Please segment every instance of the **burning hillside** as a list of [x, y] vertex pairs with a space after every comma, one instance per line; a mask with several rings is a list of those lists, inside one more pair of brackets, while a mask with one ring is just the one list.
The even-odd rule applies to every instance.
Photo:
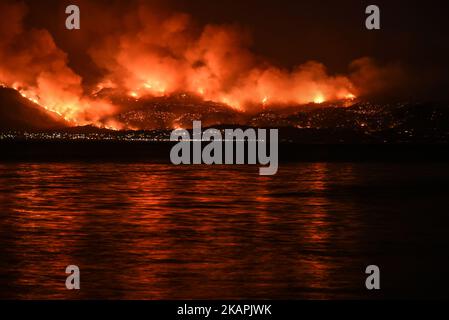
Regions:
[[[256, 113], [275, 106], [300, 105], [311, 103], [319, 104], [336, 100], [352, 100], [359, 96], [377, 92], [392, 82], [396, 82], [402, 75], [400, 70], [391, 66], [382, 68], [366, 57], [351, 64], [348, 74], [330, 74], [322, 63], [311, 61], [299, 64], [295, 68], [287, 69], [272, 63], [251, 51], [251, 35], [241, 26], [210, 24], [200, 28], [189, 14], [158, 9], [137, 1], [118, 16], [114, 8], [92, 7], [88, 10], [104, 10], [104, 19], [117, 20], [116, 28], [99, 30], [97, 40], [85, 47], [97, 75], [88, 81], [70, 67], [70, 55], [58, 47], [52, 34], [45, 29], [26, 28], [27, 8], [23, 3], [7, 2], [0, 3], [0, 81], [4, 86], [15, 89], [24, 97], [74, 126], [89, 125], [118, 129], [144, 129], [152, 126], [175, 127], [197, 116], [201, 119], [215, 123], [239, 122], [239, 112]], [[192, 109], [192, 100], [176, 100], [179, 95], [194, 97], [195, 110]], [[93, 21], [87, 21], [86, 28], [88, 32], [94, 30]], [[165, 110], [163, 106], [177, 110]], [[145, 117], [145, 121], [138, 120]]]
[[23, 97], [15, 90], [4, 88], [0, 86], [0, 130], [31, 130], [42, 129], [63, 128], [68, 126], [68, 123], [62, 120], [58, 114], [52, 113], [45, 110], [37, 104], [30, 101]]

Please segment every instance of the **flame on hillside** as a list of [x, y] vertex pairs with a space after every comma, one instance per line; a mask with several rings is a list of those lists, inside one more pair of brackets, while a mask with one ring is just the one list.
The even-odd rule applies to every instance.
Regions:
[[[221, 103], [240, 111], [252, 111], [271, 106], [284, 105], [319, 104], [335, 100], [353, 100], [362, 92], [367, 93], [351, 75], [330, 75], [323, 64], [315, 61], [306, 62], [290, 70], [272, 64], [251, 52], [251, 36], [239, 26], [219, 25], [207, 25], [199, 31], [194, 28], [191, 16], [183, 13], [159, 12], [150, 6], [141, 4], [123, 16], [133, 22], [114, 32], [105, 34], [87, 48], [90, 56], [96, 67], [104, 72], [94, 88], [87, 91], [83, 84], [83, 78], [69, 67], [69, 55], [58, 47], [49, 31], [37, 29], [26, 29], [23, 22], [27, 11], [26, 5], [14, 3], [0, 3], [0, 55], [0, 80], [5, 86], [16, 89], [25, 98], [49, 111], [58, 115], [73, 125], [83, 125], [90, 124], [104, 126], [102, 119], [121, 110], [121, 105], [114, 105], [108, 97], [99, 98], [98, 93], [111, 88], [125, 92], [130, 98], [138, 100], [148, 96], [156, 97], [167, 96], [181, 92], [193, 94], [205, 100]], [[352, 74], [356, 74], [358, 79], [371, 80], [370, 75], [377, 76], [379, 68], [368, 59], [362, 59], [355, 63]], [[109, 123], [107, 127], [121, 130], [122, 125], [118, 123]]]

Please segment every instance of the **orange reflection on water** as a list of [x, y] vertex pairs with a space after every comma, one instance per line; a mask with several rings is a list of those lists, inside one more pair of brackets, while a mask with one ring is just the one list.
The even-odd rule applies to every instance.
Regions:
[[[352, 217], [344, 221], [346, 212], [354, 209], [350, 203], [330, 197], [332, 176], [335, 170], [324, 164], [305, 164], [283, 167], [278, 175], [271, 177], [258, 177], [257, 168], [244, 166], [190, 167], [177, 167], [155, 164], [74, 163], [48, 164], [13, 164], [0, 166], [1, 196], [8, 201], [1, 204], [6, 219], [1, 220], [0, 227], [3, 233], [11, 235], [3, 239], [1, 271], [10, 275], [5, 284], [12, 288], [13, 296], [28, 298], [112, 298], [136, 299], [271, 298], [325, 298], [341, 286], [332, 276], [345, 267], [339, 259], [331, 258], [334, 250], [354, 250], [354, 232], [344, 233], [344, 223], [355, 225], [359, 222]], [[69, 293], [65, 288], [65, 267], [70, 264], [80, 265], [82, 273], [82, 291]]]

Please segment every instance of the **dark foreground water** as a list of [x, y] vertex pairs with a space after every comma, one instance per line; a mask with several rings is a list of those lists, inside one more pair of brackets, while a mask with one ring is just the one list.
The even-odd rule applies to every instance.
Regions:
[[[326, 163], [282, 165], [275, 177], [259, 177], [257, 167], [207, 167], [203, 166], [179, 167], [155, 164], [79, 163], [31, 163], [9, 164], [0, 164], [0, 298], [83, 298], [159, 299], [230, 298], [320, 299], [449, 297], [449, 164], [380, 164]], [[381, 268], [381, 291], [371, 293], [365, 289], [365, 267], [372, 263]], [[65, 267], [71, 263], [81, 268], [81, 291], [68, 291], [65, 287]]]

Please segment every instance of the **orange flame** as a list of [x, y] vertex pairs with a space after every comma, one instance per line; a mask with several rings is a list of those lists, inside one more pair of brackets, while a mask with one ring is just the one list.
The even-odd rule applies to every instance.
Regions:
[[[290, 70], [275, 66], [250, 51], [250, 38], [244, 30], [235, 26], [209, 25], [197, 33], [188, 15], [180, 13], [160, 13], [145, 5], [140, 5], [135, 12], [130, 12], [126, 19], [138, 21], [134, 24], [124, 24], [124, 28], [112, 34], [103, 33], [88, 51], [96, 67], [107, 72], [105, 77], [99, 80], [89, 96], [85, 94], [83, 79], [68, 66], [68, 54], [57, 47], [51, 34], [45, 30], [26, 30], [22, 23], [26, 11], [21, 4], [0, 8], [0, 19], [9, 19], [14, 26], [20, 26], [14, 32], [0, 33], [9, 34], [5, 41], [0, 38], [0, 79], [6, 86], [14, 88], [25, 98], [49, 111], [57, 114], [75, 125], [93, 124], [100, 125], [101, 121], [119, 108], [106, 99], [97, 98], [103, 89], [112, 88], [119, 90], [138, 100], [146, 96], [166, 96], [180, 92], [193, 93], [205, 100], [223, 103], [236, 110], [246, 111], [271, 105], [295, 105], [311, 103], [321, 104], [327, 101], [344, 99], [353, 100], [358, 92], [348, 76], [330, 75], [323, 64], [316, 62], [308, 62]], [[120, 124], [111, 122], [106, 125], [112, 128], [122, 128]], [[26, 43], [26, 48], [16, 45]]]

